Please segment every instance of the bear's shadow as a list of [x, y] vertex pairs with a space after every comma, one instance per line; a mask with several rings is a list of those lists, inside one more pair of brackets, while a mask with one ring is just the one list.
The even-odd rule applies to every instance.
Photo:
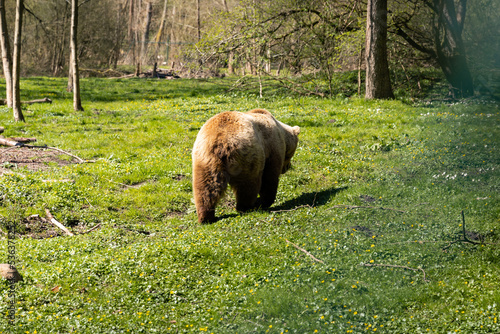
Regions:
[[[312, 207], [316, 207], [321, 206], [325, 204], [333, 197], [338, 193], [348, 188], [346, 185], [345, 187], [335, 188], [331, 188], [320, 191], [314, 192], [305, 193], [301, 195], [296, 198], [289, 200], [277, 206], [272, 206], [267, 209], [255, 209], [269, 212], [286, 211], [292, 210], [299, 207], [307, 206]], [[241, 215], [237, 213], [227, 213], [229, 214], [224, 214], [216, 218], [216, 221], [227, 218], [233, 218]]]
[[316, 207], [321, 206], [327, 203], [333, 197], [338, 193], [348, 188], [346, 187], [335, 188], [331, 188], [320, 191], [304, 193], [296, 198], [286, 201], [280, 205], [271, 207], [268, 211], [282, 211], [291, 210], [295, 208], [305, 206]]

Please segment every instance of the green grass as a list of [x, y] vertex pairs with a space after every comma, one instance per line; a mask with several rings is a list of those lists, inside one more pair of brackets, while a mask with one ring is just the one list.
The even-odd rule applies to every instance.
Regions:
[[[92, 162], [53, 168], [42, 172], [14, 169], [17, 174], [0, 176], [0, 216], [3, 227], [35, 213], [44, 216], [46, 207], [67, 227], [88, 229], [100, 223], [102, 228], [88, 234], [39, 240], [22, 237], [16, 240], [17, 264], [25, 280], [17, 285], [16, 332], [23, 333], [137, 333], [194, 332], [229, 333], [449, 333], [498, 333], [500, 296], [499, 167], [500, 110], [497, 103], [474, 100], [447, 105], [436, 103], [408, 104], [401, 101], [366, 101], [362, 99], [321, 99], [287, 96], [274, 89], [265, 90], [262, 100], [256, 94], [228, 91], [231, 80], [135, 80], [83, 79], [82, 86], [84, 112], [72, 112], [71, 95], [65, 91], [64, 79], [32, 78], [22, 80], [22, 100], [49, 96], [55, 103], [29, 106], [25, 109], [27, 124], [14, 124], [10, 110], [0, 109], [0, 120], [7, 136], [37, 137], [38, 143], [62, 148]], [[232, 197], [225, 198], [217, 213], [222, 219], [211, 225], [198, 226], [192, 197], [190, 151], [199, 127], [211, 116], [226, 109], [244, 111], [257, 107], [266, 107], [282, 122], [303, 127], [292, 169], [281, 178], [277, 201], [270, 211], [257, 211], [242, 215], [236, 214]], [[467, 231], [481, 238], [482, 244], [451, 243], [461, 238], [463, 209]], [[0, 313], [6, 314], [8, 307], [8, 283], [1, 285]], [[1, 262], [7, 262], [7, 240], [0, 244]], [[1, 319], [0, 332], [12, 331], [5, 319]], [[306, 250], [324, 263], [317, 262], [292, 244]], [[361, 264], [392, 265], [401, 267], [365, 266]], [[56, 181], [70, 178], [74, 183]]]

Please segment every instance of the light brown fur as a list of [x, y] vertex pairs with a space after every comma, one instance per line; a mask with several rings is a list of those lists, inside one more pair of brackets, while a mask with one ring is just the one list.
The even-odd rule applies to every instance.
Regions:
[[294, 154], [297, 146], [300, 130], [299, 126], [291, 127], [278, 121], [267, 111], [263, 109], [255, 109], [245, 113], [231, 111], [221, 113], [209, 119], [200, 130], [194, 145], [192, 154], [193, 166], [193, 192], [199, 223], [215, 222], [215, 207], [229, 184], [234, 192], [236, 199], [236, 209], [241, 212], [247, 211], [259, 206], [265, 208], [271, 206], [276, 197], [280, 174], [284, 173], [290, 168], [290, 161]]

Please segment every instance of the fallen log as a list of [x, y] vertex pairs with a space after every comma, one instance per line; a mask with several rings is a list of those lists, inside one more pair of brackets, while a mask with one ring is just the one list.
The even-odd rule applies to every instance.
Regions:
[[17, 146], [24, 146], [24, 143], [20, 142], [7, 138], [0, 137], [0, 145], [16, 147]]
[[0, 136], [0, 145], [16, 147], [24, 146], [26, 144], [31, 142], [35, 142], [38, 140], [35, 138], [28, 138], [20, 137], [6, 138], [2, 136]]
[[44, 103], [52, 103], [52, 100], [46, 97], [42, 99], [37, 99], [29, 101], [21, 101], [21, 104], [27, 104]]
[[[42, 99], [37, 99], [29, 101], [21, 101], [21, 104], [27, 104], [44, 103], [52, 103], [52, 100], [46, 97]], [[4, 99], [0, 99], [0, 105], [7, 105], [7, 100]]]
[[12, 138], [7, 138], [20, 143], [25, 143], [36, 142], [37, 140], [36, 138], [32, 138], [16, 137], [10, 137]]

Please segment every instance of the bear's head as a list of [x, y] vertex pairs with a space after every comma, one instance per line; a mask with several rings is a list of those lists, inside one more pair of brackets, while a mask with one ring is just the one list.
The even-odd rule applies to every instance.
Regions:
[[296, 150], [298, 142], [298, 136], [300, 132], [300, 127], [298, 126], [291, 127], [285, 127], [286, 136], [285, 134], [286, 147], [285, 156], [282, 168], [282, 174], [286, 173], [290, 169], [291, 165], [291, 160]]

